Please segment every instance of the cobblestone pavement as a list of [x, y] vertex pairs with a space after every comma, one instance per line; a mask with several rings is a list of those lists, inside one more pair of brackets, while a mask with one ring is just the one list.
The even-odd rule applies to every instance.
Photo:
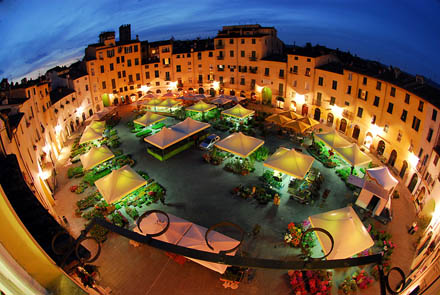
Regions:
[[[332, 192], [325, 205], [320, 207], [316, 204], [307, 206], [298, 204], [283, 193], [280, 206], [269, 204], [265, 206], [231, 196], [230, 190], [240, 184], [247, 185], [259, 183], [258, 177], [262, 174], [261, 164], [252, 175], [238, 176], [227, 172], [219, 167], [208, 165], [202, 161], [202, 152], [196, 149], [190, 149], [164, 162], [160, 162], [146, 153], [146, 146], [128, 130], [125, 123], [133, 118], [130, 106], [123, 106], [119, 111], [123, 118], [116, 128], [123, 144], [119, 147], [127, 154], [131, 154], [136, 161], [135, 169], [145, 170], [167, 189], [167, 206], [160, 204], [153, 204], [150, 209], [160, 209], [206, 227], [227, 219], [238, 224], [247, 232], [251, 232], [256, 223], [261, 225], [261, 233], [255, 238], [246, 237], [241, 249], [253, 257], [285, 259], [290, 259], [295, 254], [292, 248], [286, 247], [281, 239], [289, 221], [301, 221], [314, 214], [344, 207], [353, 202], [353, 197], [342, 182], [333, 171], [325, 168], [316, 160], [314, 164], [324, 175], [325, 180], [321, 192], [328, 187]], [[189, 261], [181, 265], [170, 259], [163, 252], [144, 245], [136, 248], [129, 244], [128, 240], [115, 234], [110, 234], [108, 239], [102, 246], [101, 256], [95, 263], [100, 266], [101, 280], [100, 284], [111, 288], [114, 294], [291, 294], [286, 271], [258, 269], [252, 281], [248, 283], [242, 283], [237, 290], [224, 289], [217, 273]], [[400, 186], [401, 198], [393, 200], [394, 216], [393, 221], [384, 227], [393, 234], [393, 240], [397, 245], [391, 265], [398, 265], [408, 273], [413, 251], [413, 237], [407, 234], [407, 226], [413, 221], [415, 214], [407, 188]], [[90, 188], [80, 196], [70, 192], [69, 186], [79, 183], [80, 179], [67, 179], [67, 161], [73, 139], [69, 139], [57, 164], [57, 176], [58, 186], [55, 197], [56, 201], [55, 209], [60, 216], [66, 216], [69, 223], [68, 228], [74, 236], [78, 236], [85, 222], [82, 218], [75, 216], [76, 202], [94, 189]], [[293, 147], [292, 143], [276, 135], [266, 137], [266, 145], [273, 153], [278, 146]], [[377, 284], [361, 294], [379, 294]], [[338, 277], [342, 278], [353, 270], [338, 270]]]

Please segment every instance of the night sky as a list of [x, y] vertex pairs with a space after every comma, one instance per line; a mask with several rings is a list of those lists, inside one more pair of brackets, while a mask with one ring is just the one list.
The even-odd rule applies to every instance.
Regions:
[[265, 26], [275, 26], [281, 40], [288, 44], [303, 45], [308, 42], [348, 51], [361, 57], [376, 60], [388, 65], [396, 66], [413, 74], [421, 74], [440, 83], [440, 0], [367, 0], [335, 0], [331, 1], [317, 0], [266, 1], [254, 0], [241, 1], [193, 0], [176, 1], [124, 0], [95, 1], [91, 0], [59, 1], [0, 0], [0, 77], [16, 80], [26, 75], [33, 77], [56, 65], [70, 63], [82, 58], [86, 45], [97, 42], [99, 33], [108, 30], [117, 30], [121, 24], [131, 23], [133, 39], [137, 33], [141, 40], [154, 41], [168, 39], [172, 36], [176, 39], [189, 39], [199, 37], [214, 37], [222, 25], [245, 24], [253, 24], [258, 23]]

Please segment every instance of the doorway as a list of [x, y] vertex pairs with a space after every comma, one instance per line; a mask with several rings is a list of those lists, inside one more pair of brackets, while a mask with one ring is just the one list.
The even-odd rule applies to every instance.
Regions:
[[406, 160], [404, 162], [403, 160], [403, 165], [402, 165], [399, 175], [401, 179], [402, 177], [402, 180], [408, 167], [408, 164]]
[[353, 129], [352, 138], [358, 140], [360, 133], [360, 129], [358, 125], [355, 125]]
[[341, 119], [340, 126], [339, 130], [343, 133], [345, 133], [347, 126], [347, 121], [345, 119]]
[[321, 112], [319, 108], [316, 108], [314, 114], [314, 120], [318, 121], [319, 122], [320, 120]]
[[397, 152], [394, 150], [393, 150], [390, 155], [390, 157], [388, 161], [388, 165], [392, 167], [394, 167], [396, 160], [397, 156]]
[[331, 113], [329, 113], [327, 117], [327, 125], [331, 127], [333, 124], [334, 119], [334, 115]]
[[375, 210], [378, 204], [379, 204], [380, 198], [375, 195], [373, 195], [369, 202], [367, 206], [367, 210], [372, 211], [374, 213]]
[[381, 156], [384, 154], [385, 146], [385, 142], [382, 140], [380, 140], [378, 144], [377, 150], [377, 154]]
[[409, 191], [412, 193], [418, 181], [418, 177], [417, 173], [414, 173], [408, 186]]

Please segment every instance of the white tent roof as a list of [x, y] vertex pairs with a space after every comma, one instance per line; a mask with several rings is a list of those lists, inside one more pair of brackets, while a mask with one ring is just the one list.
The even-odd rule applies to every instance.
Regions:
[[159, 96], [153, 93], [149, 93], [141, 97], [141, 99], [151, 99], [156, 98]]
[[172, 98], [168, 98], [168, 99], [162, 101], [158, 106], [163, 107], [168, 107], [170, 108], [175, 106], [181, 104], [181, 102], [176, 100], [177, 99]]
[[178, 95], [177, 93], [169, 92], [168, 92], [163, 95], [161, 96], [166, 98], [173, 97], [177, 97]]
[[109, 160], [115, 156], [107, 146], [103, 145], [100, 147], [93, 147], [85, 154], [80, 156], [80, 160], [83, 166], [83, 170], [88, 170], [108, 160]]
[[339, 147], [335, 148], [335, 151], [350, 164], [353, 166], [359, 166], [367, 164], [371, 162], [372, 161], [370, 157], [366, 154], [361, 151], [357, 144], [354, 143], [350, 145], [345, 147]]
[[202, 101], [200, 101], [195, 104], [191, 106], [186, 108], [187, 111], [202, 112], [206, 112], [215, 108], [216, 108], [216, 106], [212, 104], [208, 104]]
[[99, 133], [103, 133], [105, 129], [106, 123], [107, 122], [103, 121], [94, 120], [90, 123], [89, 127], [92, 128]]
[[[238, 245], [240, 242], [215, 231], [211, 231], [208, 236], [208, 240], [210, 244], [215, 250], [210, 249], [207, 245], [205, 240], [206, 228], [195, 224], [193, 224], [180, 241], [177, 245], [189, 248], [214, 253], [219, 253], [220, 251], [232, 249]], [[222, 274], [223, 274], [228, 266], [226, 265], [215, 263], [189, 258], [189, 259], [206, 267]], [[226, 255], [234, 256], [236, 251], [231, 252]]]
[[239, 102], [246, 99], [245, 97], [237, 96], [227, 96], [227, 98], [233, 101], [238, 103]]
[[145, 126], [148, 126], [166, 119], [168, 117], [163, 116], [150, 112], [146, 112], [144, 115], [133, 121], [134, 123]]
[[79, 144], [83, 144], [91, 141], [100, 139], [104, 136], [102, 136], [102, 132], [99, 132], [89, 126], [87, 126], [84, 131], [80, 139]]
[[110, 106], [108, 107], [104, 107], [104, 109], [103, 110], [99, 112], [94, 114], [85, 121], [88, 122], [95, 120], [100, 120], [104, 117], [111, 112], [112, 112], [117, 108], [114, 106]]
[[183, 121], [172, 126], [171, 125], [171, 129], [184, 133], [188, 136], [190, 136], [201, 131], [210, 127], [211, 125], [208, 123], [200, 122], [189, 117]]
[[[312, 227], [318, 227], [327, 230], [332, 236], [334, 240], [334, 246], [333, 250], [327, 259], [343, 259], [351, 257], [373, 246], [374, 242], [354, 210], [350, 207], [347, 207], [311, 216], [309, 218]], [[324, 233], [316, 232], [320, 244], [325, 254], [326, 254], [330, 251], [331, 243], [329, 239]]]
[[229, 152], [244, 158], [248, 157], [251, 154], [262, 145], [264, 144], [264, 141], [250, 136], [247, 136], [240, 132], [234, 133], [223, 139], [215, 144], [215, 146], [221, 149]]
[[236, 118], [243, 119], [254, 114], [255, 112], [254, 110], [250, 110], [245, 108], [239, 104], [238, 104], [233, 107], [228, 109], [221, 112], [221, 114], [231, 116]]
[[126, 165], [119, 169], [113, 171], [109, 174], [96, 181], [95, 182], [96, 187], [103, 197], [109, 204], [117, 201], [139, 188], [147, 184], [147, 181], [138, 174], [130, 167], [130, 166]]
[[299, 152], [293, 149], [290, 150], [283, 147], [280, 147], [277, 151], [266, 160], [263, 165], [265, 166], [281, 172], [287, 174], [296, 178], [303, 179], [307, 173], [310, 169], [314, 161], [314, 158]]
[[186, 134], [173, 129], [164, 127], [157, 133], [153, 135], [144, 138], [145, 141], [161, 149], [164, 149], [181, 140], [185, 137]]
[[340, 135], [337, 131], [333, 129], [333, 130], [327, 133], [323, 133], [315, 134], [316, 137], [321, 140], [332, 148], [344, 147], [350, 145], [350, 142], [349, 142]]
[[367, 175], [371, 178], [373, 179], [385, 189], [388, 191], [393, 188], [398, 184], [398, 180], [391, 174], [387, 167], [383, 166], [382, 167], [378, 167], [369, 169], [366, 170]]
[[[168, 213], [170, 223], [168, 228], [166, 232], [161, 235], [153, 238], [173, 244], [177, 244], [193, 224], [190, 222], [178, 217]], [[142, 220], [139, 226], [142, 232], [140, 232], [137, 226], [134, 229], [135, 232], [146, 235], [147, 234], [153, 234], [161, 232], [167, 224], [167, 218], [163, 214], [153, 213], [146, 217]]]

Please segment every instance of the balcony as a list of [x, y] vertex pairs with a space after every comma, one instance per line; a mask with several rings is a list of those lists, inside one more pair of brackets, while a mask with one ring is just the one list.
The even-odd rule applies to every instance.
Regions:
[[224, 56], [217, 56], [217, 60], [224, 60]]
[[217, 68], [217, 71], [222, 72], [224, 71], [224, 68]]
[[249, 72], [253, 74], [257, 74], [258, 70], [257, 72], [257, 69], [249, 69]]
[[314, 100], [313, 103], [313, 105], [320, 106], [322, 105], [322, 102], [319, 100]]
[[257, 61], [258, 60], [257, 57], [253, 56], [250, 56], [249, 59], [251, 61]]
[[224, 43], [217, 43], [215, 46], [216, 49], [224, 49], [225, 46]]
[[163, 64], [164, 69], [165, 68], [168, 68], [172, 65], [168, 64]]
[[203, 84], [203, 80], [198, 80], [197, 83], [199, 84]]
[[349, 120], [352, 120], [354, 117], [354, 113], [347, 110], [344, 110], [342, 114], [343, 117]]

